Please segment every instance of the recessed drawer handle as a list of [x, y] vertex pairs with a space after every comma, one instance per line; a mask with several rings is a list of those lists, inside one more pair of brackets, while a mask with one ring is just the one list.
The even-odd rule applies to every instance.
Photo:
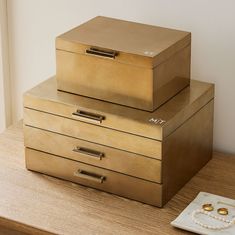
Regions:
[[115, 59], [115, 57], [119, 54], [116, 51], [106, 50], [96, 48], [92, 47], [90, 49], [86, 49], [86, 53], [89, 54], [98, 56], [110, 58]]
[[99, 183], [103, 183], [104, 179], [105, 181], [105, 176], [99, 175], [95, 173], [90, 172], [83, 170], [79, 170], [75, 172], [74, 171], [74, 175], [80, 178], [89, 180]]
[[96, 122], [100, 124], [105, 118], [105, 117], [101, 115], [88, 112], [79, 110], [78, 110], [75, 112], [71, 114], [75, 117], [79, 117], [85, 119], [89, 121]]
[[101, 160], [102, 160], [103, 156], [104, 158], [104, 153], [90, 149], [82, 147], [77, 147], [72, 150], [75, 152], [80, 153], [86, 155], [87, 155], [96, 159]]

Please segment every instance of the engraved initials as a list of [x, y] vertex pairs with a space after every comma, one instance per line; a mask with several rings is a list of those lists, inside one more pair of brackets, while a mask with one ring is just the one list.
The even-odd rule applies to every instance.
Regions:
[[161, 125], [165, 123], [166, 121], [162, 119], [158, 118], [151, 118], [150, 117], [149, 122], [153, 122], [152, 123]]

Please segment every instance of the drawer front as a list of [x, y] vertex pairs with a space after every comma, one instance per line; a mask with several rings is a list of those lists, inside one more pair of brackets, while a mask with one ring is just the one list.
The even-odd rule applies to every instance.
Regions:
[[111, 170], [144, 179], [155, 182], [161, 183], [161, 161], [139, 155], [100, 145], [89, 142], [79, 139], [66, 136], [35, 128], [24, 126], [24, 134], [25, 146], [34, 149], [71, 159]]
[[24, 121], [25, 125], [31, 126], [54, 132], [73, 137], [96, 143], [126, 151], [146, 156], [157, 159], [161, 159], [161, 150], [162, 146], [161, 142], [139, 136], [133, 135], [128, 133], [106, 128], [91, 124], [62, 117], [26, 108], [24, 110]]
[[46, 174], [94, 188], [122, 196], [156, 206], [162, 206], [161, 200], [162, 192], [162, 185], [122, 174], [74, 161], [52, 155], [38, 151], [26, 148], [26, 167], [31, 170]]
[[153, 111], [153, 71], [151, 68], [147, 68], [120, 63], [118, 63], [112, 59], [105, 59], [92, 55], [83, 55], [60, 50], [56, 50], [57, 60], [57, 73], [56, 75], [58, 83], [58, 89], [69, 92], [103, 100], [136, 108], [144, 110]]
[[[148, 112], [127, 107], [86, 97], [72, 94], [65, 92], [61, 92], [57, 91], [57, 85], [55, 77], [53, 77], [40, 84], [26, 93], [24, 95], [24, 107], [42, 111], [75, 120], [81, 120], [88, 123], [92, 122], [95, 125], [117, 130], [130, 133], [152, 139], [160, 140], [169, 135], [178, 127], [182, 124], [210, 100], [214, 97], [214, 85], [192, 80], [191, 85], [153, 112]], [[82, 113], [88, 115], [84, 117], [82, 117]], [[93, 119], [94, 113], [96, 121]]]

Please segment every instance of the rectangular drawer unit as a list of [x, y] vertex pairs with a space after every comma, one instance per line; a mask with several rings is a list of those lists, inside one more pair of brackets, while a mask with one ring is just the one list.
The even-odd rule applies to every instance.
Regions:
[[59, 156], [68, 158], [73, 160], [82, 162], [115, 171], [125, 174], [137, 177], [156, 182], [161, 183], [161, 161], [140, 155], [102, 145], [67, 136], [36, 128], [28, 126], [24, 126], [25, 141], [25, 145], [30, 148], [37, 149], [41, 151], [46, 152]]
[[53, 132], [59, 133], [92, 142], [131, 152], [144, 155], [151, 157], [161, 159], [161, 143], [151, 139], [115, 130], [101, 127], [97, 125], [92, 125], [89, 123], [84, 122], [65, 118], [60, 116], [54, 115], [39, 111], [27, 108], [24, 108], [24, 118], [28, 126], [32, 126], [43, 129], [49, 130]]
[[35, 171], [74, 182], [85, 185], [115, 194], [150, 204], [156, 204], [161, 205], [162, 185], [140, 179], [122, 174], [116, 172], [93, 166], [76, 161], [71, 160], [46, 153], [37, 151], [32, 149], [26, 148], [26, 167]]
[[69, 92], [99, 99], [148, 111], [152, 111], [171, 98], [190, 83], [191, 38], [191, 34], [187, 32], [142, 24], [120, 20], [99, 16], [57, 37], [56, 42], [56, 56], [58, 89]]
[[26, 152], [26, 164], [28, 169], [75, 182], [156, 206], [162, 206], [199, 170], [208, 162], [212, 155], [213, 113], [214, 99], [214, 85], [192, 80], [191, 85], [183, 90], [177, 95], [152, 113], [90, 98], [57, 91], [55, 76], [42, 83], [24, 94], [24, 133]]

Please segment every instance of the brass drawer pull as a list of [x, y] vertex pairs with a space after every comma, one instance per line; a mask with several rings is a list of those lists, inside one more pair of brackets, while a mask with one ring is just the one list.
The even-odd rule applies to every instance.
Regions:
[[83, 170], [79, 170], [75, 172], [74, 171], [74, 175], [80, 178], [89, 180], [99, 183], [103, 183], [104, 179], [105, 181], [105, 176], [99, 175], [95, 173], [90, 172]]
[[93, 157], [95, 159], [102, 160], [102, 157], [104, 157], [104, 153], [90, 149], [82, 147], [75, 147], [77, 148], [73, 149], [73, 151], [79, 153]]
[[89, 120], [93, 122], [96, 122], [100, 124], [105, 118], [105, 117], [101, 115], [88, 112], [79, 110], [75, 111], [77, 112], [72, 113], [73, 116], [83, 118], [81, 119]]
[[118, 53], [114, 51], [110, 51], [96, 48], [92, 47], [90, 49], [86, 49], [86, 53], [89, 54], [95, 55], [98, 56], [110, 58], [115, 59], [115, 58], [118, 54]]

